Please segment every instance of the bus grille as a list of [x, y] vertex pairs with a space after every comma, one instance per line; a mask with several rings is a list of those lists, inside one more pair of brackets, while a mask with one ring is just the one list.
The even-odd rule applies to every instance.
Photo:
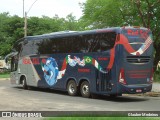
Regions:
[[127, 58], [127, 62], [132, 63], [137, 63], [135, 64], [140, 63], [138, 64], [143, 63], [141, 64], [145, 63], [148, 63], [149, 62], [151, 58], [148, 56], [127, 56], [126, 60]]
[[106, 91], [107, 89], [107, 85], [108, 83], [107, 78], [107, 74], [101, 73], [100, 72], [101, 85], [101, 91]]

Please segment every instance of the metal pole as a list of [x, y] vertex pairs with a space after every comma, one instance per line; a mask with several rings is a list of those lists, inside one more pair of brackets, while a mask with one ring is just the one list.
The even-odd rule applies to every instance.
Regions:
[[[33, 6], [36, 2], [38, 0], [35, 0], [33, 4], [32, 2], [32, 4], [27, 12], [25, 12], [24, 27], [24, 37], [28, 36], [27, 35], [27, 15]], [[24, 8], [24, 0], [23, 1], [23, 10]], [[24, 13], [24, 12], [23, 11], [23, 13]]]
[[27, 12], [25, 12], [25, 19], [24, 24], [25, 22], [24, 27], [24, 37], [28, 36], [27, 35]]
[[23, 1], [23, 19], [24, 17], [24, 0]]
[[37, 1], [38, 0], [35, 0], [33, 4], [32, 2], [32, 4], [27, 12], [27, 15], [33, 6]]

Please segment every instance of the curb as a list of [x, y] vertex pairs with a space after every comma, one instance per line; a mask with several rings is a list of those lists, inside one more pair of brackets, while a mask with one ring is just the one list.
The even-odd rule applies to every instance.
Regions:
[[160, 92], [160, 83], [153, 83], [152, 90], [154, 92]]
[[0, 80], [10, 80], [10, 78], [0, 78]]

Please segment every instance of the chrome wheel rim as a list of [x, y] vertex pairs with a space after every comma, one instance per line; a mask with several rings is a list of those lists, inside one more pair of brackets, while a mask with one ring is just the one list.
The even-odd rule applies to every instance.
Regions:
[[84, 85], [82, 88], [83, 95], [84, 94], [88, 94], [89, 92], [89, 86], [88, 85]]
[[75, 91], [75, 88], [73, 84], [70, 84], [69, 87], [69, 91], [72, 95]]

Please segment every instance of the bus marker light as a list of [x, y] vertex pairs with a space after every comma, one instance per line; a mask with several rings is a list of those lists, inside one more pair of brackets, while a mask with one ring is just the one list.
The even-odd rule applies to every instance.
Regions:
[[125, 85], [127, 84], [124, 76], [124, 69], [121, 69], [120, 72], [119, 78], [119, 82]]
[[152, 67], [152, 71], [150, 79], [150, 83], [153, 83], [153, 81], [154, 69]]

